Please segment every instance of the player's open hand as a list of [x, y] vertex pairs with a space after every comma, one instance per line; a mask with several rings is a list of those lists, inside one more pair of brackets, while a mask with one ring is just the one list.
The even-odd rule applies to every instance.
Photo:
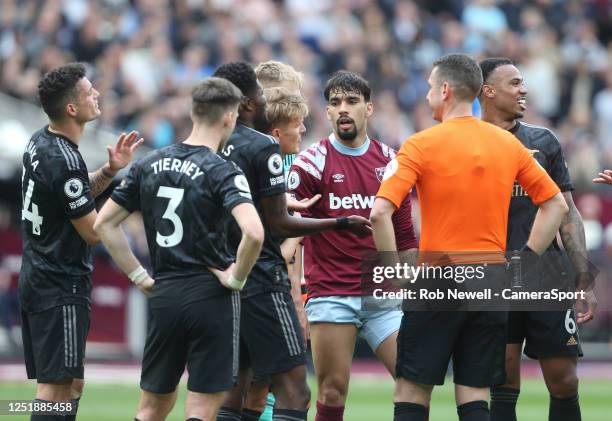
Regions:
[[138, 289], [147, 297], [151, 294], [155, 281], [152, 277], [148, 277], [147, 278], [137, 285]]
[[347, 230], [356, 235], [363, 238], [368, 236], [372, 234], [371, 224], [369, 220], [360, 216], [354, 215], [348, 216], [348, 223]]
[[598, 175], [599, 177], [593, 179], [593, 183], [606, 184], [612, 185], [612, 170], [603, 170], [605, 171], [599, 173]]
[[126, 167], [131, 160], [133, 156], [134, 151], [144, 142], [143, 138], [138, 138], [138, 131], [131, 131], [129, 134], [121, 133], [115, 147], [107, 146], [109, 167], [112, 171], [116, 172], [125, 167]]
[[315, 203], [321, 198], [321, 194], [317, 194], [309, 199], [305, 198], [299, 201], [292, 196], [292, 195], [287, 193], [287, 206], [288, 210], [293, 211], [302, 211], [307, 209]]

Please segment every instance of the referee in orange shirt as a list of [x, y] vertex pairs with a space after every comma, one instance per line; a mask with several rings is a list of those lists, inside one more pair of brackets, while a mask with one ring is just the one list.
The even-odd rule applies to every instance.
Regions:
[[[379, 252], [397, 252], [391, 216], [416, 184], [421, 211], [420, 261], [427, 255], [442, 253], [449, 258], [448, 265], [479, 265], [485, 267], [485, 280], [504, 277], [508, 212], [514, 180], [518, 181], [539, 209], [524, 251], [542, 254], [553, 239], [568, 208], [557, 186], [521, 143], [510, 133], [472, 116], [472, 104], [482, 85], [481, 71], [475, 61], [463, 54], [449, 54], [437, 60], [428, 80], [430, 87], [427, 98], [434, 117], [440, 124], [411, 136], [403, 145], [396, 159], [389, 163], [371, 214], [375, 242]], [[454, 382], [458, 414], [461, 421], [489, 421], [488, 399], [489, 387], [504, 383], [504, 360], [506, 312], [462, 311], [410, 311], [405, 309], [398, 339], [397, 375], [394, 397], [394, 421], [426, 421], [433, 385], [443, 384], [449, 361], [453, 357]]]

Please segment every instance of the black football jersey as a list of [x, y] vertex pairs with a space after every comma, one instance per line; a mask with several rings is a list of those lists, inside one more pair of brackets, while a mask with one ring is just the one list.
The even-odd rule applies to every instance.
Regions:
[[[560, 143], [552, 131], [546, 128], [521, 122], [518, 123], [510, 130], [522, 143], [556, 183], [562, 192], [574, 190], [572, 184]], [[507, 245], [507, 250], [519, 250], [527, 242], [538, 208], [531, 200], [528, 195], [519, 184], [515, 182], [509, 210], [509, 215]], [[551, 250], [560, 250], [555, 239], [551, 245]]]
[[22, 193], [22, 224], [23, 252], [19, 286], [22, 308], [26, 311], [41, 311], [51, 307], [68, 303], [90, 305], [92, 261], [91, 249], [78, 233], [72, 224], [70, 219], [78, 219], [95, 209], [95, 203], [90, 189], [87, 167], [76, 145], [67, 138], [50, 132], [47, 126], [33, 134], [29, 141], [23, 156]]
[[[280, 153], [280, 146], [274, 138], [252, 129], [238, 122], [235, 130], [221, 152], [221, 156], [235, 163], [242, 169], [249, 183], [255, 205], [264, 224], [265, 238], [260, 257], [251, 272], [242, 297], [256, 294], [263, 291], [289, 288], [289, 282], [286, 273], [286, 264], [282, 256], [279, 239], [272, 236], [263, 215], [260, 202], [261, 198], [285, 193], [284, 163]], [[227, 225], [228, 241], [233, 251], [237, 249], [241, 236], [239, 228], [234, 219], [229, 219]], [[278, 268], [284, 268], [284, 273], [279, 272]]]
[[156, 282], [171, 280], [202, 278], [211, 290], [222, 290], [221, 286], [207, 268], [212, 267], [224, 270], [233, 262], [233, 255], [228, 250], [224, 227], [224, 220], [235, 206], [242, 203], [252, 203], [248, 182], [238, 166], [224, 160], [208, 147], [179, 143], [151, 152], [133, 165], [127, 176], [113, 192], [112, 200], [130, 212], [138, 211], [142, 213], [146, 236]]

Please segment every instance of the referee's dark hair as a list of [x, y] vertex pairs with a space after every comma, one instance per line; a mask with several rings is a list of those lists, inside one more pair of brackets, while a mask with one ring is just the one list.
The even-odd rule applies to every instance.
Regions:
[[436, 76], [438, 84], [446, 82], [452, 87], [457, 98], [462, 101], [473, 101], [479, 93], [482, 85], [482, 74], [477, 62], [467, 55], [454, 53], [443, 56], [433, 63], [433, 68], [437, 69]]
[[215, 71], [212, 76], [222, 78], [230, 81], [241, 91], [244, 96], [251, 98], [254, 96], [257, 90], [257, 77], [254, 70], [251, 65], [245, 62], [231, 62], [219, 66]]
[[84, 78], [86, 74], [86, 70], [84, 65], [80, 63], [70, 63], [51, 70], [45, 74], [38, 84], [38, 94], [43, 110], [51, 120], [57, 120], [62, 118], [64, 114], [64, 109], [70, 100], [76, 100], [76, 85], [80, 79]]
[[217, 77], [209, 77], [196, 85], [192, 90], [192, 114], [195, 119], [211, 125], [217, 123], [223, 115], [230, 107], [238, 105], [241, 101], [243, 96], [239, 89], [231, 82], [225, 79]]
[[504, 57], [495, 57], [493, 58], [488, 58], [480, 61], [479, 66], [481, 70], [483, 79], [483, 84], [486, 84], [490, 75], [499, 67], [506, 65], [515, 65], [511, 59]]
[[365, 101], [369, 103], [371, 96], [371, 89], [367, 80], [360, 76], [359, 74], [345, 70], [340, 70], [333, 75], [326, 83], [324, 90], [324, 96], [327, 102], [329, 101], [330, 93], [335, 92], [340, 92], [344, 94], [351, 93], [359, 93], [363, 96]]

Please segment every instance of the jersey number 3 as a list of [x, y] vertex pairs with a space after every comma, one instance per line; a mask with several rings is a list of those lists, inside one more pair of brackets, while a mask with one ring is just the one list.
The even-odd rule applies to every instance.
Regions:
[[156, 241], [159, 246], [167, 248], [175, 246], [180, 243], [183, 237], [183, 225], [180, 218], [175, 211], [182, 201], [184, 193], [184, 189], [162, 186], [161, 185], [156, 196], [159, 197], [168, 198], [169, 200], [167, 207], [162, 217], [162, 218], [170, 220], [174, 227], [173, 232], [169, 235], [163, 235], [157, 232]]
[[[28, 186], [23, 201], [22, 220], [29, 220], [32, 224], [32, 233], [35, 235], [41, 235], [41, 228], [43, 221], [43, 217], [40, 216], [38, 212], [38, 205], [32, 202], [32, 198], [34, 187], [34, 180], [28, 180]], [[31, 212], [29, 209], [31, 204]]]

